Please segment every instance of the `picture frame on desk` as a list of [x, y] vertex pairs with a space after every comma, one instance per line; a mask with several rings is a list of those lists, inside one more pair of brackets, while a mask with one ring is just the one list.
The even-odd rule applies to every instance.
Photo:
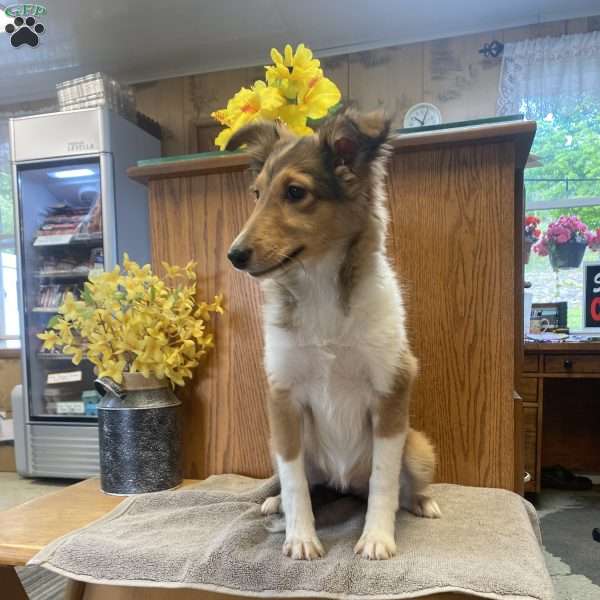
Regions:
[[588, 333], [595, 333], [600, 335], [600, 262], [585, 262], [582, 269], [583, 277], [582, 300], [582, 331]]
[[561, 302], [545, 303], [532, 303], [531, 310], [531, 319], [547, 319], [549, 323], [547, 330], [551, 332], [558, 328], [566, 328], [567, 324], [567, 316], [568, 304], [565, 300]]

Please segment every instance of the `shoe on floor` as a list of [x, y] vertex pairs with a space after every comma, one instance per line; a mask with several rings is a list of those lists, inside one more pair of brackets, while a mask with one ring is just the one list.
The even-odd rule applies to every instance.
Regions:
[[547, 467], [543, 467], [541, 477], [541, 486], [544, 488], [551, 488], [563, 490], [578, 491], [584, 491], [592, 489], [592, 482], [589, 478], [581, 476], [577, 476], [566, 468], [558, 465]]

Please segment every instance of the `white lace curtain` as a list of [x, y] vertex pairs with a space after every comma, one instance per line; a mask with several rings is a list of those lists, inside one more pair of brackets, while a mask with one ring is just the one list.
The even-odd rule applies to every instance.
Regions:
[[568, 110], [573, 104], [583, 99], [592, 99], [600, 101], [600, 31], [590, 33], [569, 35], [556, 38], [531, 39], [505, 45], [500, 79], [497, 114], [504, 115], [524, 112], [528, 118], [542, 118], [551, 112]]

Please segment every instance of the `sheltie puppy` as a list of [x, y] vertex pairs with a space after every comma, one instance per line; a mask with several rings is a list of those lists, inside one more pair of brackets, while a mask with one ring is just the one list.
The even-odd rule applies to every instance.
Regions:
[[262, 508], [264, 514], [284, 512], [286, 531], [283, 553], [295, 559], [312, 559], [325, 555], [315, 528], [310, 492], [311, 487], [321, 483], [338, 490], [369, 497], [363, 532], [354, 551], [368, 559], [388, 559], [396, 553], [395, 518], [399, 505], [421, 517], [440, 517], [439, 505], [424, 493], [435, 471], [435, 452], [425, 435], [409, 427], [409, 401], [418, 363], [411, 351], [405, 329], [405, 313], [399, 284], [386, 255], [385, 240], [387, 220], [385, 179], [390, 123], [382, 113], [361, 114], [347, 109], [331, 118], [316, 134], [298, 138], [277, 122], [255, 122], [235, 132], [228, 145], [231, 150], [246, 144], [256, 176], [250, 192], [257, 198], [255, 209], [227, 254], [234, 267], [258, 279], [264, 295], [265, 363], [270, 392], [268, 402], [272, 450], [281, 485], [281, 495], [267, 499]]

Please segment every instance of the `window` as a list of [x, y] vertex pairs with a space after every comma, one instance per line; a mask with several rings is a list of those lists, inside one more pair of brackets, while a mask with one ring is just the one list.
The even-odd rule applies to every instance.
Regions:
[[[505, 44], [503, 55], [497, 107], [498, 115], [524, 113], [527, 118], [537, 120], [538, 130], [532, 151], [540, 157], [542, 166], [525, 171], [526, 207], [528, 214], [534, 214], [541, 219], [541, 227], [544, 232], [549, 223], [562, 215], [579, 217], [591, 230], [600, 227], [600, 154], [598, 150], [600, 135], [600, 31], [586, 33], [531, 39]], [[554, 271], [547, 256], [532, 255], [525, 271], [526, 280], [531, 282], [534, 302], [568, 301], [568, 327], [575, 331], [582, 327], [581, 314], [582, 268]], [[583, 261], [600, 261], [600, 255], [587, 248]]]
[[17, 264], [16, 257], [12, 189], [9, 154], [8, 123], [7, 119], [0, 119], [0, 126], [0, 348], [16, 348], [20, 347], [19, 336], [19, 314], [17, 296]]
[[[563, 215], [575, 215], [595, 232], [600, 226], [600, 102], [596, 98], [579, 101], [555, 111], [538, 120], [538, 129], [532, 152], [541, 159], [542, 166], [526, 170], [526, 214], [535, 214], [540, 220], [540, 230], [545, 231], [549, 223]], [[548, 256], [539, 256], [533, 251], [525, 270], [525, 280], [531, 282], [534, 302], [568, 301], [568, 325], [571, 331], [581, 329], [582, 273], [582, 267], [556, 271], [552, 269]], [[583, 262], [600, 262], [600, 252], [592, 252], [588, 247], [584, 255]]]
[[16, 244], [14, 225], [12, 185], [12, 179], [9, 144], [9, 130], [8, 121], [11, 117], [52, 112], [58, 109], [53, 99], [21, 103], [17, 105], [0, 107], [0, 349], [7, 348], [20, 348], [19, 308], [18, 304]]

